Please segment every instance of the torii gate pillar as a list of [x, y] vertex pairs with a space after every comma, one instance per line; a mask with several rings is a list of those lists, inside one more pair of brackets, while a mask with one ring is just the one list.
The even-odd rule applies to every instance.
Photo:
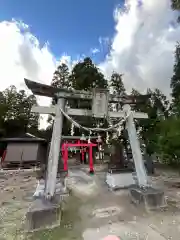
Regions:
[[57, 172], [59, 157], [60, 148], [62, 136], [63, 119], [63, 115], [60, 109], [63, 109], [64, 111], [65, 105], [65, 99], [63, 98], [59, 98], [57, 104], [56, 103], [55, 116], [53, 130], [52, 134], [52, 138], [51, 142], [49, 155], [48, 162], [48, 167], [45, 190], [45, 196], [50, 198], [54, 196], [56, 185]]
[[126, 126], [128, 133], [129, 138], [133, 156], [137, 177], [138, 184], [140, 187], [143, 186], [148, 186], [148, 179], [145, 168], [143, 160], [139, 142], [137, 134], [133, 117], [133, 113], [131, 111], [131, 107], [129, 104], [125, 104], [123, 107], [124, 112], [127, 117], [126, 122]]
[[35, 199], [32, 205], [29, 209], [26, 215], [26, 226], [28, 231], [40, 229], [47, 227], [51, 227], [52, 225], [55, 227], [60, 225], [61, 211], [61, 200], [58, 194], [55, 194], [56, 189], [58, 164], [60, 151], [60, 147], [62, 136], [63, 119], [63, 115], [60, 109], [64, 110], [65, 104], [65, 98], [58, 98], [58, 101], [55, 107], [55, 114], [53, 130], [48, 160], [48, 171], [46, 172], [45, 191], [45, 199], [41, 198]]
[[138, 185], [130, 187], [130, 191], [131, 201], [137, 205], [140, 205], [145, 208], [146, 211], [155, 210], [166, 206], [166, 202], [163, 190], [155, 188], [154, 188], [148, 183], [148, 179], [143, 160], [136, 130], [130, 105], [127, 104], [122, 107], [127, 117], [126, 121], [126, 125], [129, 137], [131, 147], [137, 176]]

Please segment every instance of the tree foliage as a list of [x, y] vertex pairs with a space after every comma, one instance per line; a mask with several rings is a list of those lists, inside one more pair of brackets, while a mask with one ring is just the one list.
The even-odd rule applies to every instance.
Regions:
[[[108, 83], [104, 76], [95, 65], [90, 58], [85, 58], [84, 60], [77, 63], [73, 68], [71, 72], [69, 70], [67, 65], [65, 64], [60, 64], [57, 69], [54, 73], [51, 85], [55, 87], [67, 89], [82, 90], [86, 91], [88, 90], [92, 90], [92, 88], [97, 87], [102, 88], [106, 88], [108, 87]], [[77, 108], [89, 108], [91, 107], [89, 102], [88, 101], [76, 100], [68, 100], [68, 104], [70, 107]], [[64, 119], [63, 134], [66, 135], [70, 135], [70, 130], [71, 126], [70, 122], [66, 119]], [[92, 126], [95, 122], [91, 119], [86, 117], [86, 119], [85, 120], [82, 116], [81, 119], [77, 118], [76, 119], [82, 123], [87, 126]], [[50, 116], [48, 121], [51, 125], [52, 127], [53, 121], [53, 120], [51, 116]], [[79, 132], [78, 129], [76, 129], [76, 133], [78, 136]], [[53, 105], [55, 103], [54, 99], [53, 101]]]
[[118, 94], [116, 95], [122, 96], [126, 95], [126, 92], [122, 78], [123, 76], [123, 74], [119, 74], [115, 72], [113, 72], [112, 76], [111, 74], [110, 84], [110, 88], [112, 88], [113, 95], [114, 94]]
[[[149, 119], [139, 119], [135, 121], [141, 140], [145, 144], [148, 154], [157, 153], [161, 160], [171, 164], [180, 163], [180, 127], [180, 46], [178, 43], [175, 53], [175, 57], [174, 72], [171, 81], [172, 97], [172, 101], [169, 101], [167, 97], [158, 89], [147, 89], [147, 93], [150, 97], [146, 104], [137, 103], [133, 108], [134, 110], [148, 113]], [[50, 141], [52, 132], [53, 118], [49, 119], [50, 124], [46, 130], [38, 130], [39, 115], [30, 112], [32, 105], [37, 103], [35, 96], [31, 95], [28, 96], [23, 90], [18, 91], [15, 86], [11, 86], [0, 93], [0, 134], [6, 136], [17, 135], [15, 134], [29, 132], [41, 137], [45, 138]], [[51, 85], [60, 88], [90, 91], [95, 87], [102, 88], [109, 88], [111, 92], [120, 96], [124, 96], [127, 94], [123, 82], [123, 74], [113, 72], [109, 82], [90, 58], [85, 58], [84, 60], [79, 62], [70, 70], [66, 64], [60, 64], [54, 73]], [[97, 119], [82, 117], [80, 118], [76, 117], [75, 119], [84, 126], [91, 127], [101, 123], [101, 126], [108, 126], [106, 121], [100, 123]], [[91, 108], [91, 103], [87, 101], [77, 100], [68, 101], [68, 106], [75, 108]], [[63, 135], [70, 135], [71, 123], [66, 119], [64, 119], [63, 130]], [[110, 107], [117, 111], [122, 107], [119, 103]], [[138, 90], [132, 89], [131, 95], [136, 96], [141, 94]], [[77, 128], [75, 134], [76, 135], [80, 135], [81, 133]], [[51, 104], [55, 104], [55, 99], [53, 99]]]
[[[148, 119], [140, 119], [136, 120], [136, 124], [137, 128], [140, 128], [140, 134], [142, 141], [146, 146], [146, 150], [148, 154], [151, 154], [157, 152], [158, 145], [159, 127], [159, 123], [160, 121], [164, 121], [168, 116], [169, 108], [169, 101], [168, 101], [166, 96], [158, 89], [150, 90], [152, 89], [147, 89], [147, 94], [151, 96], [150, 97], [146, 104], [142, 103], [144, 104], [139, 103], [134, 106], [134, 110], [142, 112], [146, 112], [148, 115]], [[132, 95], [137, 96], [141, 94], [137, 91], [137, 90], [133, 89], [131, 93]]]
[[180, 44], [178, 44], [176, 48], [175, 55], [175, 56], [174, 73], [171, 80], [172, 97], [173, 99], [172, 106], [173, 110], [176, 115], [180, 116]]
[[1, 103], [0, 106], [0, 123], [1, 135], [10, 136], [16, 135], [17, 134], [29, 132], [33, 133], [38, 131], [38, 127], [39, 115], [40, 114], [32, 113], [31, 112], [32, 105], [37, 104], [36, 99], [34, 95], [27, 95], [24, 90], [17, 91], [17, 90], [15, 86], [10, 86], [10, 87], [6, 89], [2, 92], [0, 94]]
[[[167, 135], [172, 140], [174, 135], [174, 139], [176, 142], [179, 134], [172, 134], [178, 124], [174, 123], [175, 119], [172, 119], [172, 106], [165, 95], [158, 89], [147, 89], [147, 93], [151, 96], [146, 104], [137, 104], [133, 106], [133, 110], [148, 113], [149, 118], [136, 120], [137, 129], [140, 129], [140, 134], [142, 142], [145, 143], [148, 153], [151, 154], [155, 152], [160, 155], [168, 157], [172, 159], [178, 159], [179, 150], [175, 151], [179, 144], [170, 144], [166, 139]], [[57, 87], [64, 88], [88, 91], [95, 87], [105, 88], [109, 87], [110, 90], [115, 94], [122, 96], [126, 95], [126, 91], [123, 82], [123, 74], [113, 72], [109, 82], [105, 78], [90, 58], [85, 58], [84, 60], [79, 62], [73, 67], [71, 72], [65, 64], [58, 67], [54, 74], [54, 77], [52, 81], [52, 85]], [[171, 84], [173, 97], [173, 104], [178, 106], [179, 90], [178, 73], [179, 56], [177, 55], [178, 51], [176, 51], [176, 55], [174, 73]], [[67, 103], [74, 108], [90, 108], [89, 102], [79, 101], [74, 101], [74, 100]], [[93, 121], [92, 118], [80, 118], [75, 118], [84, 125], [89, 126], [97, 126], [97, 120]], [[70, 122], [64, 120], [63, 134], [70, 135]], [[132, 89], [131, 95], [137, 96], [141, 94], [136, 89]], [[120, 104], [116, 104], [110, 108], [115, 108], [117, 112], [121, 108]], [[170, 128], [168, 123], [174, 124], [174, 128]], [[80, 134], [76, 128], [76, 135]], [[108, 124], [104, 122], [103, 124]]]
[[172, 8], [175, 10], [180, 10], [180, 0], [171, 0], [172, 2]]
[[169, 117], [168, 119], [159, 122], [159, 132], [157, 146], [157, 152], [160, 157], [161, 155], [161, 160], [166, 163], [169, 164], [173, 165], [178, 164], [180, 163], [180, 130], [179, 128], [180, 120], [179, 118]]
[[180, 162], [180, 153], [179, 149], [180, 135], [180, 131], [179, 127], [180, 121], [180, 47], [179, 43], [176, 47], [175, 56], [174, 71], [173, 75], [171, 79], [171, 84], [170, 84], [172, 91], [172, 100], [171, 104], [167, 104], [169, 105], [169, 112], [168, 110], [169, 115], [168, 117], [159, 123], [159, 128], [158, 149], [158, 153], [163, 156], [162, 159], [168, 163], [171, 164], [179, 164]]
[[69, 70], [68, 66], [64, 63], [63, 63], [59, 65], [55, 71], [53, 75], [53, 79], [52, 80], [51, 85], [58, 88], [65, 88], [69, 89], [71, 86], [71, 82], [69, 80]]
[[70, 80], [72, 84], [72, 88], [78, 90], [82, 90], [86, 91], [96, 87], [101, 88], [107, 88], [108, 86], [107, 80], [105, 79], [104, 75], [103, 75], [92, 61], [91, 59], [87, 57], [82, 62], [78, 62], [74, 67], [72, 70], [70, 77]]
[[[57, 68], [54, 73], [53, 76], [52, 83], [51, 81], [51, 86], [58, 88], [69, 89], [73, 86], [72, 85], [70, 79], [70, 72], [68, 67], [65, 63], [61, 63]], [[52, 114], [51, 116], [50, 114], [48, 118], [48, 123], [50, 124], [47, 129], [47, 137], [45, 138], [49, 139], [49, 134], [52, 134], [53, 118]], [[67, 136], [70, 130], [70, 124], [67, 119], [64, 118], [63, 130], [63, 134]], [[52, 99], [52, 105], [56, 104], [56, 98]], [[44, 132], [43, 134], [45, 134]]]

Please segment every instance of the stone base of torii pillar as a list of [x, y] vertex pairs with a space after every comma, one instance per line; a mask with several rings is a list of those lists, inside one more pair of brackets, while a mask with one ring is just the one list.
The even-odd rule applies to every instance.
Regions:
[[58, 177], [56, 183], [56, 191], [53, 198], [51, 199], [46, 199], [44, 195], [45, 182], [43, 178], [39, 182], [39, 188], [38, 190], [38, 185], [34, 195], [34, 199], [30, 207], [27, 212], [26, 217], [26, 225], [25, 227], [27, 232], [32, 232], [45, 229], [48, 228], [52, 228], [56, 227], [60, 225], [61, 217], [62, 202], [65, 197], [69, 196], [69, 192], [67, 188], [66, 189], [66, 184], [62, 183], [62, 175], [61, 173], [61, 178]]
[[58, 227], [60, 225], [61, 215], [61, 201], [58, 195], [52, 200], [54, 201], [47, 200], [44, 198], [38, 198], [34, 200], [26, 215], [26, 228], [27, 232], [32, 232], [45, 229], [48, 228]]
[[153, 188], [151, 185], [146, 172], [142, 156], [139, 142], [133, 118], [133, 114], [132, 114], [130, 105], [124, 105], [123, 109], [126, 117], [126, 126], [128, 133], [129, 138], [136, 172], [135, 173], [126, 171], [118, 173], [107, 173], [106, 181], [111, 188], [114, 189], [121, 188], [125, 188], [129, 187], [130, 193], [131, 201], [138, 206], [143, 206], [145, 210], [149, 211], [150, 210], [156, 210], [162, 207], [166, 207], [166, 202], [165, 198], [164, 193], [161, 189]]
[[137, 206], [143, 208], [146, 212], [151, 211], [158, 210], [158, 209], [166, 207], [167, 203], [164, 195], [164, 191], [162, 189], [158, 189], [151, 187], [143, 187], [145, 188], [140, 187], [137, 185], [130, 187], [130, 192], [131, 202], [135, 204]]
[[38, 196], [33, 202], [30, 207], [26, 215], [26, 228], [28, 232], [40, 230], [46, 228], [50, 228], [55, 227], [60, 225], [62, 199], [64, 192], [62, 191], [64, 187], [60, 187], [59, 191], [57, 193], [57, 177], [59, 157], [59, 147], [61, 143], [61, 139], [63, 122], [63, 117], [60, 108], [64, 109], [64, 98], [59, 98], [55, 110], [56, 115], [55, 117], [52, 136], [51, 143], [48, 160], [48, 164], [46, 174], [46, 178], [44, 183], [42, 183], [42, 196]]

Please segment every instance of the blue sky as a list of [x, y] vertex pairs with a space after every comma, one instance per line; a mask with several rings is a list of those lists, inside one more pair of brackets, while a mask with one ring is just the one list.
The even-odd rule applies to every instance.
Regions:
[[[122, 13], [122, 7], [125, 1], [119, 0], [45, 0], [0, 0], [0, 80], [0, 88], [4, 89], [10, 85], [13, 84], [20, 88], [24, 87], [24, 77], [48, 84], [50, 84], [54, 71], [59, 63], [64, 60], [71, 69], [72, 65], [84, 57], [81, 55], [90, 56], [108, 79], [114, 70], [123, 75], [123, 80], [126, 88], [129, 93], [133, 87], [143, 93], [149, 88], [158, 88], [168, 95], [170, 91], [170, 80], [173, 74], [174, 56], [175, 45], [180, 38], [180, 23], [173, 29], [170, 23], [177, 21], [177, 12], [171, 10], [170, 0], [126, 0], [128, 7]], [[111, 42], [102, 46], [99, 42], [99, 38], [108, 38]], [[91, 50], [96, 48], [100, 50], [97, 54], [93, 55]], [[116, 20], [115, 22], [113, 14], [116, 8]], [[30, 26], [24, 30], [24, 24]], [[50, 46], [44, 44], [48, 41]]]
[[[117, 5], [122, 4], [122, 0], [50, 0], [52, 1], [44, 0], [33, 0], [29, 1], [23, 0], [0, 0], [0, 21], [6, 20], [9, 21], [13, 18], [20, 20], [29, 25], [32, 33], [43, 43], [48, 41], [50, 43], [50, 47], [55, 56], [58, 56], [65, 52], [66, 53], [74, 58], [78, 55], [84, 54], [89, 56], [91, 48], [99, 48], [99, 37], [106, 37], [111, 38], [114, 33], [114, 26], [113, 11]], [[105, 54], [105, 51], [95, 55], [95, 61], [101, 61]]]

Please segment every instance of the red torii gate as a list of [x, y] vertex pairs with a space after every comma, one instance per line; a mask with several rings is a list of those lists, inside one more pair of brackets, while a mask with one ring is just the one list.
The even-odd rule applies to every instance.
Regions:
[[62, 146], [61, 150], [62, 152], [62, 156], [64, 163], [64, 170], [67, 171], [68, 171], [68, 163], [67, 165], [68, 159], [68, 148], [71, 147], [89, 147], [89, 163], [90, 173], [94, 173], [93, 162], [92, 151], [92, 147], [98, 146], [96, 145], [98, 144], [90, 143], [81, 143], [79, 139], [77, 142], [78, 143], [63, 143]]

